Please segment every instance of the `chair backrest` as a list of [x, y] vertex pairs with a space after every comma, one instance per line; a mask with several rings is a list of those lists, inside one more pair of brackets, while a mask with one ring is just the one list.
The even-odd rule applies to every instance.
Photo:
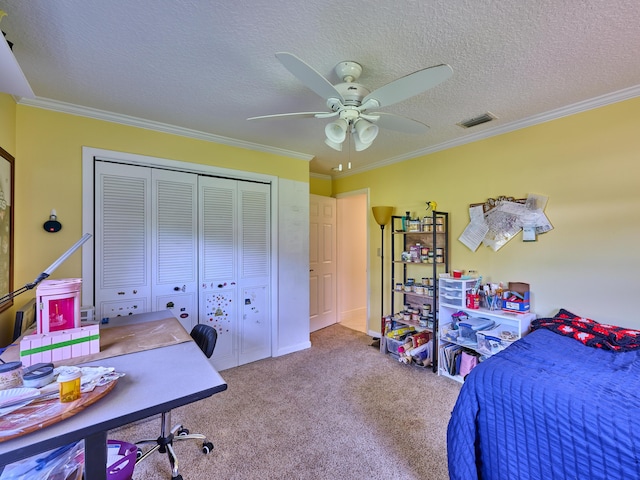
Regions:
[[193, 328], [190, 334], [199, 347], [209, 359], [213, 353], [217, 339], [217, 330], [210, 325], [202, 324], [196, 324]]
[[19, 338], [22, 335], [36, 322], [36, 300], [34, 297], [16, 311], [13, 336], [12, 338], [12, 342]]

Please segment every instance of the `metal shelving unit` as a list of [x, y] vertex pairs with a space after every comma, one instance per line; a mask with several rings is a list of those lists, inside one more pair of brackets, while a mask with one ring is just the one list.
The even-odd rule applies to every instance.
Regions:
[[[430, 216], [422, 217], [424, 221], [408, 223], [404, 216], [392, 216], [391, 223], [391, 291], [390, 314], [396, 318], [396, 322], [413, 326], [421, 330], [428, 330], [432, 332], [433, 340], [433, 371], [437, 373], [438, 331], [438, 278], [440, 273], [449, 272], [449, 216], [448, 212], [432, 211]], [[405, 310], [404, 305], [409, 305], [411, 309], [424, 313], [425, 306], [429, 305], [429, 315], [420, 315], [418, 319], [412, 318], [398, 318], [397, 313]], [[411, 288], [409, 279], [414, 279], [414, 286]]]

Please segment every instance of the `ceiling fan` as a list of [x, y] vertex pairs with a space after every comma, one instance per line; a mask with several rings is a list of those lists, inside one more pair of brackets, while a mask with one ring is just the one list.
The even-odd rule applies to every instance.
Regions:
[[297, 116], [302, 117], [328, 118], [339, 117], [325, 126], [325, 143], [336, 150], [340, 151], [348, 133], [353, 136], [356, 151], [361, 151], [369, 147], [377, 136], [379, 127], [407, 133], [417, 134], [426, 132], [429, 127], [419, 121], [398, 115], [370, 110], [388, 106], [422, 93], [449, 78], [454, 72], [448, 64], [437, 65], [420, 70], [395, 80], [371, 92], [357, 81], [362, 72], [361, 65], [353, 61], [344, 61], [337, 64], [334, 70], [343, 83], [334, 85], [309, 65], [291, 53], [279, 52], [276, 57], [298, 80], [324, 99], [330, 112], [302, 112], [278, 114], [252, 117], [247, 120], [256, 120]]

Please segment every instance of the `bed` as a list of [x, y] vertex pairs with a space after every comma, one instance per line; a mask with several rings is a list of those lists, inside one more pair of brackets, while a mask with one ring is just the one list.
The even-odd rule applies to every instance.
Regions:
[[[566, 320], [559, 321], [555, 318], [537, 320], [537, 329], [498, 354], [479, 364], [468, 376], [462, 388], [448, 425], [447, 440], [449, 474], [451, 480], [496, 480], [587, 479], [640, 479], [640, 348], [640, 332], [619, 333], [619, 326], [613, 336], [610, 330], [599, 328], [604, 332], [595, 340], [579, 330], [566, 334]], [[593, 331], [594, 325], [587, 325], [586, 331]]]

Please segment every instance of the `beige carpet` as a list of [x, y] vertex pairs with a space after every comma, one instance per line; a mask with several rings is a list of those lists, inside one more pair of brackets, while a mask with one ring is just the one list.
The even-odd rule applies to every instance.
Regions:
[[[193, 432], [205, 432], [216, 447], [208, 456], [201, 453], [199, 441], [176, 442], [175, 447], [180, 463], [180, 472], [185, 480], [216, 479], [296, 480], [349, 479], [408, 479], [444, 480], [448, 478], [446, 462], [446, 426], [460, 387], [457, 383], [421, 368], [407, 366], [371, 347], [372, 337], [339, 325], [335, 325], [311, 334], [312, 347], [306, 350], [226, 370], [221, 374], [228, 384], [228, 390], [205, 400], [173, 411], [173, 423], [181, 422]], [[155, 453], [135, 468], [134, 480], [170, 479], [171, 475], [166, 455]], [[136, 439], [159, 436], [159, 416], [110, 432], [109, 438], [132, 442]]]

